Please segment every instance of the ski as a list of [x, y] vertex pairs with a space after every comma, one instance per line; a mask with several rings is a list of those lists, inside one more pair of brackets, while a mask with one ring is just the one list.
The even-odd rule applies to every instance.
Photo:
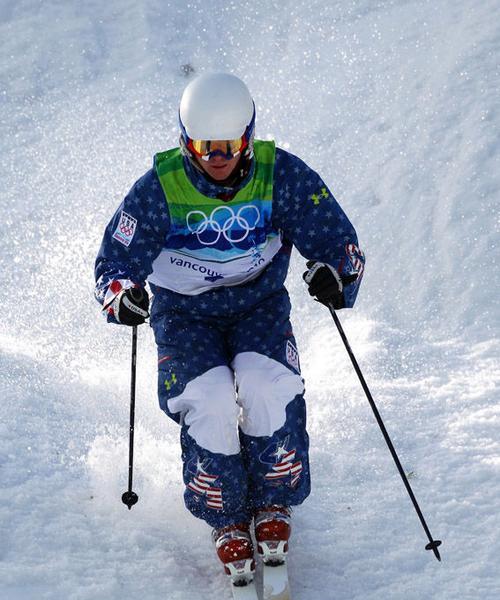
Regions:
[[[286, 563], [274, 566], [263, 564], [263, 600], [291, 600], [288, 578], [287, 566]], [[259, 600], [259, 596], [255, 585], [255, 581], [251, 581], [242, 585], [231, 583], [231, 588], [233, 600]]]
[[259, 600], [254, 580], [243, 585], [238, 585], [231, 582], [231, 587], [233, 598], [233, 600]]
[[254, 572], [255, 566], [254, 559], [248, 559], [237, 560], [232, 562], [226, 563], [225, 567], [226, 571], [229, 575], [229, 579], [233, 596], [233, 600], [259, 600], [254, 579]]
[[291, 600], [290, 590], [288, 578], [287, 564], [285, 560], [282, 564], [274, 565], [263, 563], [263, 596], [264, 600]]

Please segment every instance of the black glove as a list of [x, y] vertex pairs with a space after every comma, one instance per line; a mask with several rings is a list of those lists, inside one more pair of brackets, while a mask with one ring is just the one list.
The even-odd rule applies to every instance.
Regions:
[[320, 303], [327, 304], [331, 303], [336, 310], [344, 307], [343, 284], [341, 277], [333, 267], [325, 263], [313, 261], [308, 261], [306, 264], [308, 271], [304, 272], [303, 278], [308, 286], [310, 295], [315, 297]]
[[149, 317], [149, 297], [147, 291], [141, 287], [132, 287], [123, 290], [118, 293], [111, 305], [115, 319], [120, 323], [131, 326], [139, 325], [145, 322], [145, 319]]

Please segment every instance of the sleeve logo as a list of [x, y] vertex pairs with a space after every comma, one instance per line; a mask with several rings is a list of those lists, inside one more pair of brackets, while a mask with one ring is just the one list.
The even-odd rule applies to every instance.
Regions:
[[299, 355], [297, 350], [292, 343], [288, 339], [286, 346], [286, 357], [287, 361], [296, 371], [300, 373]]
[[123, 211], [122, 210], [119, 222], [114, 233], [112, 237], [124, 245], [128, 247], [132, 241], [135, 233], [137, 224], [137, 220], [133, 217]]

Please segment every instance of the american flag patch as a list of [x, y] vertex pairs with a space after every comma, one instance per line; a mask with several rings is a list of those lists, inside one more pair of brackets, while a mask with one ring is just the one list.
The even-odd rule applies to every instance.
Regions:
[[359, 247], [354, 244], [348, 244], [346, 247], [346, 251], [350, 259], [351, 264], [354, 270], [358, 274], [358, 278], [362, 276], [364, 269], [365, 257], [363, 251]]
[[122, 210], [119, 222], [112, 237], [124, 245], [128, 247], [133, 239], [136, 229], [137, 224], [137, 220], [133, 217], [123, 211]]
[[206, 504], [208, 508], [219, 510], [223, 510], [222, 489], [214, 486], [215, 481], [217, 480], [217, 476], [210, 475], [199, 471], [188, 484], [187, 488], [198, 495], [206, 497]]
[[303, 468], [301, 461], [295, 461], [296, 450], [292, 450], [281, 456], [280, 461], [272, 466], [271, 471], [265, 475], [265, 479], [269, 481], [274, 481], [286, 478], [291, 478], [290, 484], [293, 488], [298, 483]]

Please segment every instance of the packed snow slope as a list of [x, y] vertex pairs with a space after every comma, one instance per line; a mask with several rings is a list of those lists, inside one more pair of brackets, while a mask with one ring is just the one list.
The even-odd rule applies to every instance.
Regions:
[[434, 536], [443, 540], [441, 564], [423, 549], [427, 542], [327, 311], [309, 299], [301, 279], [304, 261], [295, 255], [288, 283], [294, 305], [293, 319], [306, 381], [314, 484], [311, 498], [296, 510], [290, 565], [294, 600], [494, 600], [500, 598], [500, 471], [498, 217], [500, 186], [500, 7], [497, 0], [393, 0], [232, 2], [227, 0], [149, 1], [2, 0], [0, 7], [0, 127], [1, 211], [0, 428], [0, 598], [8, 600], [229, 599], [230, 593], [211, 546], [208, 527], [184, 511], [177, 428], [156, 408], [155, 347], [148, 327], [140, 328], [135, 485], [140, 501], [130, 513], [119, 500], [126, 487], [127, 463], [130, 330], [105, 324], [93, 299], [93, 263], [105, 225], [128, 188], [151, 164], [153, 153], [177, 145], [177, 103], [190, 76], [212, 70], [230, 71], [244, 78], [257, 101], [257, 137], [275, 139], [322, 174], [354, 223], [367, 256], [366, 276], [355, 309], [340, 316]]

